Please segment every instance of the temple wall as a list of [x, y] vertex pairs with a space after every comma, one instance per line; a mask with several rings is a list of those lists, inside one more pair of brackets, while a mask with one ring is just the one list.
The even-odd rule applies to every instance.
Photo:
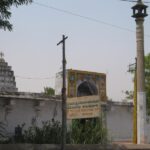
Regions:
[[61, 102], [59, 101], [51, 100], [45, 101], [39, 100], [41, 101], [30, 99], [17, 99], [13, 98], [9, 99], [4, 99], [0, 98], [0, 121], [4, 122], [6, 124], [6, 128], [8, 132], [8, 134], [13, 134], [14, 132], [14, 130], [17, 125], [21, 125], [25, 123], [25, 126], [23, 127], [27, 128], [33, 124], [40, 126], [42, 125], [42, 121], [46, 121], [54, 119], [60, 121], [61, 121]]
[[[20, 125], [24, 123], [25, 123], [25, 128], [27, 128], [33, 123], [41, 127], [42, 121], [47, 121], [52, 119], [53, 118], [56, 120], [61, 122], [61, 103], [60, 99], [50, 100], [52, 99], [46, 100], [40, 100], [17, 98], [18, 99], [12, 98], [0, 98], [0, 121], [2, 121], [6, 124], [6, 128], [9, 134], [14, 134], [14, 129], [18, 124]], [[112, 103], [108, 103], [104, 113], [106, 114], [106, 123], [108, 131], [109, 138], [113, 141], [130, 141], [132, 140], [133, 120], [132, 116], [133, 112], [133, 108], [132, 104], [111, 102]], [[150, 144], [150, 120], [148, 117], [147, 122], [147, 130], [148, 140]]]
[[118, 103], [114, 102], [113, 104], [113, 102], [110, 104], [108, 104], [106, 114], [106, 119], [107, 127], [109, 135], [113, 141], [123, 141], [121, 140], [127, 141], [131, 141], [132, 137], [133, 124], [133, 114], [132, 116], [133, 110], [133, 106], [129, 104]]

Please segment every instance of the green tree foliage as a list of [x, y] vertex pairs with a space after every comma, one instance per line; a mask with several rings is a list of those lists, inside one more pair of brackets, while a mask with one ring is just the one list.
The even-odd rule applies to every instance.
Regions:
[[150, 52], [149, 54], [145, 56], [145, 85], [146, 91], [147, 105], [147, 112], [149, 116], [150, 114]]
[[55, 95], [55, 90], [53, 88], [49, 87], [44, 87], [44, 93], [49, 96]]
[[[146, 55], [145, 58], [145, 84], [146, 96], [147, 108], [147, 112], [149, 116], [150, 114], [150, 53]], [[126, 99], [133, 99], [133, 91], [127, 91], [125, 92], [126, 96]], [[134, 74], [136, 72], [132, 71], [130, 73]]]
[[80, 121], [82, 120], [74, 120], [72, 124], [71, 139], [71, 143], [74, 144], [102, 144], [104, 145], [108, 143], [108, 141], [107, 130], [103, 127], [102, 122], [100, 119], [89, 119], [82, 122]]
[[10, 10], [11, 6], [15, 6], [18, 7], [20, 5], [27, 4], [32, 2], [32, 0], [0, 0], [0, 29], [4, 29], [4, 30], [8, 29], [10, 32], [12, 29], [12, 25], [9, 21], [10, 18], [12, 13], [11, 12]]
[[124, 98], [127, 100], [132, 100], [134, 97], [134, 93], [135, 92], [126, 90], [125, 93], [126, 97]]

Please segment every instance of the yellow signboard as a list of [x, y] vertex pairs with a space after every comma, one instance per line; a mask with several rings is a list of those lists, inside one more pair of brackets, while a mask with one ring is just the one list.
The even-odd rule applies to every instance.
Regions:
[[86, 118], [90, 118], [99, 117], [100, 115], [100, 98], [97, 94], [96, 96], [87, 96], [81, 97], [67, 98], [67, 119], [75, 119]]

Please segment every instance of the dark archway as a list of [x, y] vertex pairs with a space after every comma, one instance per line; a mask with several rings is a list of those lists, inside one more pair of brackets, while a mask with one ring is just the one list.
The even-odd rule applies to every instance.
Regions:
[[79, 97], [83, 96], [98, 95], [98, 91], [96, 85], [95, 84], [88, 81], [84, 81], [84, 82], [80, 84], [77, 90], [77, 96]]
[[[89, 81], [85, 81], [83, 82], [78, 86], [77, 91], [77, 97], [88, 96], [94, 95], [98, 95], [98, 90], [95, 84]], [[84, 126], [85, 125], [87, 121], [93, 121], [91, 122], [96, 123], [97, 118], [86, 118], [82, 119], [78, 119], [76, 120], [74, 118], [74, 121], [77, 121], [79, 120], [80, 124], [82, 124]]]

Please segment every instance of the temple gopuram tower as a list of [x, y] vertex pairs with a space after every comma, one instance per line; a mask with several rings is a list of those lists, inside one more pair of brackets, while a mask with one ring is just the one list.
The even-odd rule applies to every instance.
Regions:
[[17, 92], [18, 90], [16, 87], [16, 85], [14, 73], [11, 69], [11, 66], [8, 66], [8, 65], [7, 61], [6, 63], [4, 59], [4, 55], [1, 51], [0, 53], [0, 92]]

